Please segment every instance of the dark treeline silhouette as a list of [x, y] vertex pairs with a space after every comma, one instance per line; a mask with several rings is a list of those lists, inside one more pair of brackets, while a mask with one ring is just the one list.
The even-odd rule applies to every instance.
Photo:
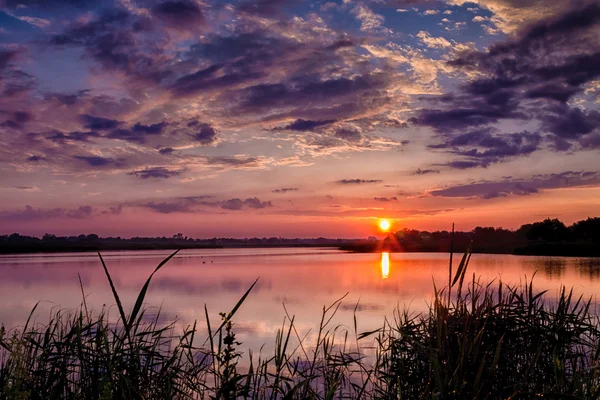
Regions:
[[258, 247], [338, 247], [344, 250], [359, 252], [390, 251], [395, 252], [448, 252], [454, 240], [453, 248], [457, 252], [465, 252], [471, 244], [472, 251], [478, 253], [496, 253], [537, 255], [600, 256], [600, 217], [579, 221], [568, 227], [556, 218], [524, 225], [517, 230], [489, 227], [479, 227], [467, 232], [436, 231], [432, 232], [409, 229], [404, 229], [389, 235], [382, 241], [373, 238], [369, 240], [316, 238], [306, 239], [290, 239], [278, 237], [248, 238], [243, 239], [227, 238], [198, 239], [185, 236], [180, 232], [170, 237], [135, 237], [131, 238], [111, 237], [100, 237], [96, 234], [73, 236], [58, 236], [46, 233], [42, 238], [14, 234], [0, 236], [0, 254], [17, 253], [116, 250], [174, 249]]
[[330, 239], [321, 237], [310, 239], [289, 239], [277, 237], [249, 238], [242, 239], [226, 238], [197, 239], [188, 237], [178, 233], [170, 237], [135, 237], [131, 238], [111, 237], [100, 237], [96, 234], [83, 234], [76, 236], [58, 236], [51, 234], [46, 234], [41, 238], [21, 235], [17, 233], [9, 235], [0, 235], [0, 254], [30, 253], [43, 252], [72, 252], [110, 250], [141, 250], [174, 249], [220, 248], [253, 247], [325, 247], [338, 246], [351, 242], [346, 239]]
[[548, 219], [530, 224], [523, 225], [517, 230], [489, 227], [478, 227], [468, 232], [456, 231], [453, 236], [451, 231], [437, 231], [433, 232], [408, 229], [401, 230], [380, 241], [374, 240], [360, 241], [341, 246], [342, 249], [360, 252], [387, 251], [398, 252], [448, 252], [453, 241], [453, 247], [455, 252], [464, 252], [471, 246], [472, 251], [476, 253], [496, 253], [530, 255], [583, 256], [600, 256], [600, 218], [596, 217], [576, 222], [572, 226], [567, 226], [558, 219]]

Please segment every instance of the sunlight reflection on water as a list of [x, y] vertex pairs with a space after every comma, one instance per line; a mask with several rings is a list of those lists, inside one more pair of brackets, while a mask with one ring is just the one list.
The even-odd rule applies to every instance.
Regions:
[[381, 271], [382, 279], [388, 279], [390, 271], [390, 260], [389, 253], [384, 251], [381, 255]]

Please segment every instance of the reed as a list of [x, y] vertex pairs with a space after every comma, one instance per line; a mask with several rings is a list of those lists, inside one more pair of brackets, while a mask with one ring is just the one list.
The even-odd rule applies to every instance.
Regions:
[[269, 355], [249, 353], [244, 359], [241, 343], [236, 338], [234, 316], [254, 287], [254, 283], [229, 312], [221, 313], [221, 324], [212, 327], [205, 308], [208, 333], [201, 338], [196, 323], [177, 333], [174, 322], [161, 325], [158, 314], [152, 321], [145, 317], [144, 300], [153, 276], [174, 256], [175, 252], [158, 265], [141, 290], [130, 312], [126, 313], [104, 260], [99, 256], [118, 309], [118, 317], [111, 317], [106, 308], [96, 312], [88, 309], [83, 291], [81, 307], [73, 312], [56, 310], [45, 325], [32, 324], [33, 309], [25, 326], [18, 330], [0, 329], [0, 399], [362, 399], [525, 399], [538, 398], [591, 399], [600, 397], [600, 322], [591, 309], [591, 300], [573, 296], [573, 290], [562, 289], [557, 299], [548, 299], [546, 292], [535, 292], [532, 279], [516, 286], [509, 286], [500, 282], [484, 283], [475, 277], [465, 280], [471, 253], [464, 254], [445, 288], [437, 289], [428, 312], [417, 314], [398, 309], [376, 331], [359, 333], [355, 309], [354, 325], [348, 329], [332, 323], [345, 295], [322, 310], [322, 316], [313, 342], [296, 330], [294, 317], [284, 308], [286, 316], [274, 340], [274, 352]]

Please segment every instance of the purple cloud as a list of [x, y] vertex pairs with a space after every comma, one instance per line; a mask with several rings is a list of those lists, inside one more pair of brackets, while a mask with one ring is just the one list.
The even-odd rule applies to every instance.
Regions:
[[76, 156], [73, 158], [83, 161], [92, 167], [101, 167], [118, 164], [116, 163], [118, 162], [112, 159], [113, 158], [108, 158], [99, 156]]
[[167, 155], [173, 153], [175, 150], [173, 148], [169, 147], [167, 147], [159, 149], [159, 153], [163, 155]]
[[380, 180], [374, 180], [354, 179], [344, 179], [337, 181], [338, 184], [351, 185], [363, 184], [378, 183], [383, 182]]
[[[443, 96], [437, 99], [442, 108], [427, 108], [417, 114], [411, 121], [418, 125], [432, 126], [438, 132], [447, 134], [488, 126], [504, 119], [535, 119], [541, 122], [541, 128], [545, 131], [566, 139], [578, 139], [600, 128], [600, 119], [596, 111], [587, 112], [565, 104], [574, 96], [584, 91], [584, 85], [600, 76], [600, 46], [591, 33], [600, 26], [600, 5], [592, 3], [582, 8], [578, 8], [539, 22], [524, 31], [519, 37], [491, 45], [488, 51], [472, 51], [449, 62], [450, 66], [459, 70], [480, 73], [477, 77], [463, 86], [458, 94]], [[497, 151], [498, 158], [535, 151], [540, 141], [539, 136], [534, 139], [529, 136], [527, 144], [504, 143], [503, 149], [488, 150], [491, 155]]]
[[184, 172], [181, 170], [173, 170], [163, 167], [151, 167], [153, 168], [148, 168], [140, 170], [133, 171], [128, 174], [145, 180], [148, 179], [166, 179], [178, 176]]
[[600, 184], [600, 173], [592, 171], [580, 172], [567, 171], [559, 174], [549, 174], [535, 175], [528, 179], [514, 179], [510, 178], [499, 181], [491, 181], [471, 183], [463, 185], [452, 186], [430, 192], [431, 196], [446, 197], [478, 197], [484, 199], [490, 199], [512, 195], [529, 195], [537, 193], [541, 190], [569, 187], [575, 187]]
[[140, 205], [142, 207], [148, 208], [158, 213], [165, 214], [176, 213], [189, 212], [193, 212], [192, 205], [188, 203], [182, 202], [148, 202]]
[[272, 207], [272, 203], [269, 201], [261, 202], [258, 198], [254, 197], [255, 198], [248, 198], [244, 201], [244, 205], [245, 205], [250, 208], [256, 209], [260, 209], [270, 207]]
[[117, 128], [121, 123], [119, 121], [111, 119], [98, 117], [84, 114], [85, 115], [81, 115], [81, 119], [83, 123], [84, 128], [94, 130], [109, 130]]
[[233, 198], [225, 201], [221, 203], [221, 208], [229, 210], [240, 210], [244, 207], [244, 203], [241, 199], [237, 198]]
[[414, 175], [423, 175], [435, 173], [440, 173], [440, 171], [436, 169], [425, 169], [423, 170], [419, 168], [414, 173]]
[[198, 142], [205, 144], [209, 144], [213, 143], [216, 139], [217, 134], [214, 128], [208, 124], [199, 124], [199, 132], [195, 134], [194, 139]]
[[155, 5], [152, 9], [152, 13], [171, 28], [183, 30], [195, 28], [204, 25], [204, 16], [200, 8], [196, 2], [192, 1], [172, 0], [168, 0]]
[[286, 193], [292, 191], [297, 191], [300, 189], [296, 188], [281, 188], [279, 189], [275, 189], [271, 191], [274, 193]]
[[80, 219], [92, 217], [94, 210], [90, 205], [81, 206], [76, 209], [67, 209], [61, 208], [47, 209], [35, 208], [27, 204], [24, 209], [19, 211], [5, 212], [0, 212], [0, 216], [6, 220], [23, 221], [34, 221], [46, 219], [54, 219], [67, 218]]
[[319, 127], [324, 126], [331, 124], [335, 122], [335, 120], [329, 120], [315, 121], [299, 119], [285, 126], [275, 129], [282, 129], [298, 131], [311, 131]]
[[143, 125], [138, 122], [130, 129], [134, 132], [146, 134], [151, 135], [157, 135], [162, 133], [167, 124], [164, 120], [163, 122], [155, 124], [149, 125]]

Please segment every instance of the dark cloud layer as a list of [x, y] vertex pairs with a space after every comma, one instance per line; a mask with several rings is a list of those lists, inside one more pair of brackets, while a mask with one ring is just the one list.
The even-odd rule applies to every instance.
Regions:
[[373, 92], [384, 89], [390, 83], [388, 75], [376, 72], [347, 78], [343, 77], [323, 80], [318, 80], [311, 76], [305, 77], [299, 77], [292, 82], [272, 84], [259, 84], [241, 91], [242, 100], [239, 105], [239, 111], [256, 112], [270, 108], [289, 107], [298, 107], [317, 102], [321, 102], [325, 99], [330, 102], [351, 96], [368, 96], [369, 92]]
[[[28, 112], [24, 111], [15, 111], [10, 113], [9, 114], [8, 119], [1, 123], [0, 122], [0, 127], [15, 129], [15, 130], [24, 128], [27, 122], [29, 122], [32, 118], [32, 114]], [[2, 114], [0, 112], [0, 117]]]
[[341, 128], [336, 130], [335, 135], [336, 137], [349, 141], [357, 141], [361, 139], [362, 135], [358, 130], [354, 129], [345, 128]]
[[84, 128], [94, 130], [108, 130], [117, 128], [121, 124], [119, 121], [111, 119], [98, 117], [84, 114], [85, 115], [81, 115], [81, 119], [83, 123]]
[[118, 162], [111, 158], [104, 157], [98, 156], [75, 156], [76, 159], [83, 161], [89, 166], [92, 167], [104, 167], [117, 164]]
[[285, 126], [277, 129], [284, 129], [298, 131], [311, 131], [319, 127], [331, 124], [335, 122], [335, 120], [329, 120], [315, 121], [299, 119]]
[[157, 201], [152, 201], [136, 204], [138, 206], [150, 209], [161, 214], [197, 212], [198, 213], [215, 212], [210, 209], [219, 208], [224, 210], [235, 211], [241, 210], [246, 208], [251, 209], [261, 209], [273, 207], [272, 201], [262, 201], [256, 197], [249, 197], [244, 200], [237, 198], [230, 199], [221, 201], [212, 199], [212, 196], [197, 196], [193, 197], [187, 197]]
[[466, 169], [469, 165], [485, 167], [493, 163], [499, 162], [509, 158], [528, 155], [537, 150], [542, 140], [542, 136], [537, 133], [533, 133], [526, 131], [515, 133], [501, 133], [497, 130], [492, 128], [479, 128], [465, 133], [452, 136], [447, 136], [444, 143], [428, 146], [432, 149], [442, 149], [465, 158], [462, 162], [456, 160], [457, 164], [445, 164], [449, 166], [460, 169]]
[[138, 122], [131, 129], [133, 132], [146, 134], [151, 135], [157, 135], [162, 133], [167, 124], [167, 123], [163, 121], [163, 122], [150, 125], [144, 125]]
[[198, 129], [200, 130], [195, 134], [194, 139], [198, 142], [205, 144], [209, 144], [215, 141], [217, 133], [213, 127], [208, 124], [199, 124]]
[[201, 9], [195, 1], [169, 0], [168, 1], [160, 2], [152, 8], [152, 13], [171, 28], [178, 29], [193, 29], [202, 26], [204, 23], [204, 16]]
[[0, 49], [0, 70], [1, 72], [4, 68], [8, 67], [9, 63], [14, 60], [17, 56], [19, 52], [16, 50], [8, 50]]
[[270, 201], [262, 202], [257, 198], [255, 197], [253, 198], [248, 198], [242, 201], [241, 199], [237, 198], [230, 199], [225, 201], [221, 203], [221, 208], [229, 210], [241, 210], [245, 206], [249, 208], [258, 209], [266, 208], [268, 207], [272, 207], [272, 203]]
[[35, 208], [27, 204], [23, 210], [11, 212], [0, 212], [0, 217], [5, 220], [24, 221], [33, 221], [47, 219], [74, 218], [75, 219], [89, 218], [93, 215], [94, 209], [88, 205], [80, 207], [76, 209], [66, 209], [62, 208], [48, 209]]
[[45, 139], [55, 142], [59, 143], [63, 143], [71, 141], [82, 142], [89, 142], [91, 138], [95, 138], [100, 136], [97, 132], [93, 131], [75, 131], [67, 133], [60, 132], [55, 130], [56, 131], [49, 132], [45, 135]]
[[176, 150], [170, 147], [166, 147], [158, 150], [160, 154], [165, 155], [167, 155], [172, 153]]
[[152, 201], [150, 202], [144, 203], [138, 205], [152, 210], [158, 213], [165, 214], [175, 213], [192, 212], [194, 211], [189, 203], [185, 202], [157, 202]]
[[166, 179], [178, 176], [184, 172], [181, 170], [175, 170], [169, 169], [165, 167], [153, 167], [151, 168], [145, 168], [147, 169], [133, 171], [128, 173], [142, 179]]
[[[358, 41], [342, 29], [338, 31], [310, 12], [303, 18], [289, 18], [279, 12], [287, 7], [279, 0], [225, 4], [187, 0], [111, 2], [78, 1], [77, 8], [57, 0], [51, 8], [34, 1], [28, 11], [47, 14], [52, 27], [36, 37], [36, 44], [79, 68], [86, 68], [86, 79], [111, 82], [101, 89], [39, 90], [27, 105], [46, 114], [27, 120], [17, 120], [17, 114], [0, 119], [0, 127], [19, 131], [23, 138], [12, 145], [38, 154], [65, 171], [79, 169], [84, 161], [88, 170], [110, 170], [126, 173], [152, 164], [169, 162], [189, 156], [190, 149], [200, 146], [215, 146], [227, 139], [228, 132], [223, 126], [242, 126], [264, 122], [268, 132], [277, 121], [293, 121], [280, 128], [296, 132], [318, 131], [323, 137], [303, 143], [300, 137], [297, 153], [326, 154], [330, 148], [345, 152], [386, 146], [374, 143], [361, 130], [338, 127], [345, 121], [377, 114], [394, 100], [388, 91], [403, 75], [378, 62], [367, 63]], [[35, 87], [35, 79], [12, 65], [25, 51], [0, 48], [0, 69], [13, 75], [10, 81], [3, 76], [0, 80], [12, 96]], [[206, 162], [215, 165], [252, 165], [230, 156]], [[68, 8], [79, 17], [55, 23], [58, 14]], [[171, 156], [161, 161], [152, 157], [157, 154]], [[33, 140], [24, 136], [32, 132], [40, 132]], [[32, 120], [39, 122], [33, 129], [29, 128]], [[269, 24], [259, 18], [273, 18]], [[260, 157], [253, 157], [258, 165]]]
[[579, 172], [568, 171], [557, 174], [535, 175], [528, 179], [506, 179], [499, 181], [486, 181], [448, 187], [430, 192], [431, 196], [448, 197], [476, 197], [484, 199], [490, 199], [512, 195], [529, 195], [537, 193], [541, 190], [569, 187], [577, 187], [600, 184], [600, 173], [591, 171], [585, 172]]
[[[597, 39], [597, 34], [600, 28], [600, 4], [592, 3], [540, 22], [522, 32], [519, 37], [491, 45], [488, 51], [467, 53], [449, 62], [450, 66], [476, 75], [475, 79], [464, 85], [458, 93], [437, 98], [439, 108], [427, 108], [411, 120], [414, 124], [433, 127], [438, 132], [448, 136], [446, 146], [461, 146], [460, 140], [467, 141], [464, 145], [481, 144], [482, 140], [489, 144], [483, 152], [477, 152], [475, 157], [479, 159], [489, 157], [486, 162], [472, 160], [468, 162], [483, 164], [518, 155], [529, 154], [540, 144], [541, 135], [524, 133], [493, 138], [504, 143], [490, 143], [492, 137], [480, 129], [505, 119], [538, 120], [542, 131], [567, 140], [585, 142], [585, 136], [600, 129], [600, 118], [597, 111], [585, 111], [566, 102], [583, 93], [585, 85], [600, 76], [600, 45]], [[554, 146], [556, 150], [569, 148], [563, 140], [562, 146]], [[468, 131], [455, 138], [454, 133]], [[470, 141], [468, 135], [474, 135]]]

